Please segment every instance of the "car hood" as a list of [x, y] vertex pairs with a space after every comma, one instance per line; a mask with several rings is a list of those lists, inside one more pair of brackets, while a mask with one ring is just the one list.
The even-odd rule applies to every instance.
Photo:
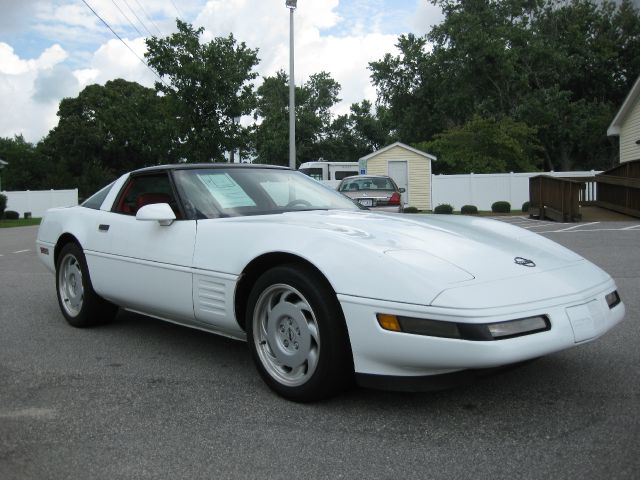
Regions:
[[[504, 279], [524, 279], [521, 284], [530, 285], [534, 278], [543, 285], [529, 296], [546, 298], [550, 295], [568, 294], [584, 288], [592, 279], [565, 281], [561, 286], [549, 281], [556, 273], [543, 278], [544, 272], [552, 272], [581, 263], [598, 270], [575, 253], [541, 236], [503, 222], [466, 216], [380, 214], [363, 211], [306, 211], [262, 216], [226, 218], [199, 222], [198, 237], [194, 259], [200, 267], [239, 275], [250, 260], [271, 252], [289, 253], [308, 260], [320, 270], [331, 283], [336, 293], [364, 297], [419, 304], [430, 304], [446, 289], [503, 281], [515, 291], [520, 283]], [[211, 255], [215, 251], [224, 251], [225, 255]]]
[[465, 272], [458, 280], [475, 278], [484, 281], [524, 275], [559, 268], [584, 259], [575, 253], [547, 239], [527, 230], [498, 221], [474, 217], [431, 215], [410, 216], [404, 215], [387, 215], [365, 212], [324, 211], [287, 213], [274, 220], [284, 223], [293, 223], [347, 237], [358, 243], [363, 247], [388, 256], [399, 262], [409, 264], [418, 270], [424, 262], [426, 268], [432, 267], [433, 259], [453, 265]]

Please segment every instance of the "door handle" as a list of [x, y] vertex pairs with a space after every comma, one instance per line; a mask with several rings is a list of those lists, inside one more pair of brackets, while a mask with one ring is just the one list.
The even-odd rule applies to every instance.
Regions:
[[105, 224], [100, 224], [98, 228], [100, 230], [98, 231], [106, 232], [108, 231], [110, 226]]

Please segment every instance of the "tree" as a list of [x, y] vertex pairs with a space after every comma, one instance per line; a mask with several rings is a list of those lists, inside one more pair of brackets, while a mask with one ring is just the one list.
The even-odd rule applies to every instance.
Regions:
[[288, 75], [283, 71], [278, 71], [275, 76], [263, 78], [263, 82], [257, 90], [257, 107], [254, 114], [256, 120], [260, 119], [260, 123], [256, 126], [254, 140], [254, 147], [257, 163], [288, 165], [288, 124], [289, 120], [288, 107], [289, 96], [288, 85]]
[[35, 146], [24, 139], [22, 135], [17, 135], [13, 138], [0, 138], [0, 157], [9, 163], [0, 172], [2, 179], [2, 190], [35, 190], [47, 188], [46, 179], [48, 176], [49, 166], [37, 150]]
[[[340, 85], [325, 71], [311, 75], [307, 81], [295, 88], [296, 104], [296, 155], [298, 164], [323, 157], [327, 150], [326, 143], [330, 136], [330, 130], [333, 118], [331, 109], [339, 100]], [[266, 77], [257, 91], [258, 99], [254, 117], [261, 120], [256, 128], [255, 141], [256, 160], [261, 163], [288, 164], [288, 125], [289, 119], [288, 96], [288, 75], [283, 71], [278, 71], [274, 77]]]
[[523, 123], [514, 121], [508, 117], [498, 119], [475, 116], [461, 127], [455, 127], [435, 136], [434, 140], [418, 145], [420, 149], [434, 153], [438, 158], [438, 162], [434, 163], [435, 173], [486, 173], [535, 171], [539, 169], [542, 163], [539, 156], [540, 150], [535, 134], [536, 130]]
[[172, 139], [174, 149], [184, 160], [206, 162], [223, 160], [223, 153], [247, 146], [249, 132], [233, 119], [251, 113], [255, 106], [255, 94], [252, 82], [258, 75], [252, 70], [258, 63], [257, 50], [248, 48], [244, 42], [237, 43], [232, 34], [225, 38], [217, 37], [207, 43], [199, 42], [204, 28], [195, 29], [190, 24], [177, 20], [177, 32], [165, 38], [152, 37], [146, 40], [148, 50], [145, 54], [148, 63], [164, 80], [155, 84], [157, 91], [162, 93], [168, 100], [170, 111], [175, 119], [175, 133]]
[[370, 63], [372, 80], [378, 90], [378, 104], [386, 107], [397, 128], [397, 135], [403, 141], [414, 144], [431, 140], [437, 134], [453, 128], [461, 128], [474, 118], [509, 118], [534, 128], [545, 160], [545, 168], [607, 168], [615, 154], [615, 146], [606, 136], [607, 126], [640, 71], [640, 15], [630, 0], [618, 2], [585, 0], [506, 0], [498, 2], [483, 0], [433, 0], [443, 11], [446, 19], [425, 37], [401, 36], [398, 41], [399, 56], [387, 55], [379, 61]]
[[166, 99], [158, 96], [155, 91], [133, 82], [117, 79], [102, 85], [91, 85], [82, 90], [78, 97], [62, 99], [58, 110], [59, 122], [38, 147], [38, 151], [46, 158], [52, 169], [47, 188], [69, 188], [78, 187], [82, 197], [88, 195], [126, 171], [146, 166], [169, 162], [176, 159], [170, 144], [172, 121], [167, 112]]
[[324, 158], [354, 161], [394, 141], [391, 127], [387, 124], [386, 110], [383, 106], [373, 110], [372, 103], [364, 99], [361, 103], [355, 103], [351, 105], [349, 114], [341, 115], [335, 118], [330, 126], [322, 147]]

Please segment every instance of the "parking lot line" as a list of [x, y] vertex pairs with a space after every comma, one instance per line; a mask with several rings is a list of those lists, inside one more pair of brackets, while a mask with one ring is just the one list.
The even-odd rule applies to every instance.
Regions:
[[632, 230], [640, 228], [640, 224], [636, 225], [634, 225], [620, 229], [623, 230]]
[[585, 227], [589, 225], [592, 225], [600, 223], [601, 222], [590, 222], [588, 223], [575, 225], [564, 229], [558, 230], [555, 232], [568, 231], [580, 228], [581, 227]]
[[23, 250], [19, 250], [12, 253], [17, 254], [26, 252], [28, 252], [31, 250], [29, 249], [25, 249]]

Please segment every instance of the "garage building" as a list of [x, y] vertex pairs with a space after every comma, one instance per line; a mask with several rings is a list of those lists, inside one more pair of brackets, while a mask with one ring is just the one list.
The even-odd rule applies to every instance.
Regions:
[[378, 150], [364, 157], [360, 158], [359, 163], [361, 174], [365, 173], [371, 175], [389, 175], [399, 187], [407, 190], [402, 195], [402, 200], [404, 204], [423, 210], [432, 210], [431, 178], [432, 168], [431, 163], [436, 157], [409, 146], [400, 142], [396, 142]]

